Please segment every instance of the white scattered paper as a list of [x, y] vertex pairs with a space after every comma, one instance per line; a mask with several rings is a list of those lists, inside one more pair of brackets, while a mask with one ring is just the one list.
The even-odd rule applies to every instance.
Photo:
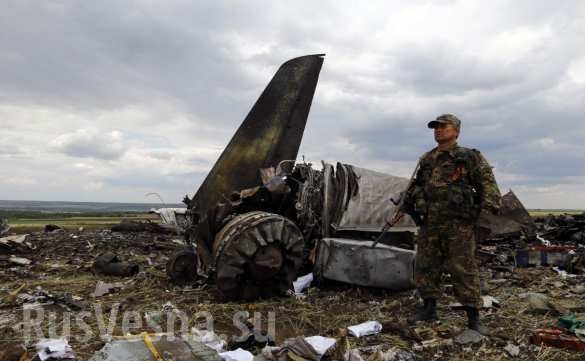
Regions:
[[310, 273], [306, 275], [298, 278], [293, 283], [293, 287], [295, 294], [301, 294], [305, 289], [309, 287], [314, 278], [312, 273]]
[[[488, 295], [484, 295], [486, 296], [481, 296], [482, 302], [482, 308], [486, 308], [486, 309], [494, 307], [500, 307], [500, 303], [497, 299], [492, 296]], [[457, 302], [449, 304], [450, 309], [451, 308], [462, 308], [463, 306], [461, 303]]]
[[36, 345], [38, 356], [41, 361], [44, 361], [50, 358], [57, 359], [74, 359], [75, 357], [73, 351], [71, 347], [66, 339], [41, 339]]
[[219, 353], [219, 356], [225, 361], [252, 361], [254, 357], [254, 355], [248, 351], [238, 348], [237, 350]]
[[498, 307], [500, 306], [500, 302], [495, 298], [494, 297], [489, 295], [487, 295], [480, 297], [482, 298], [483, 308], [487, 308]]
[[196, 341], [198, 341], [213, 349], [217, 352], [220, 353], [224, 352], [227, 345], [226, 341], [222, 340], [219, 336], [212, 331], [204, 330], [200, 330], [196, 328], [192, 328], [192, 333]]
[[33, 262], [31, 260], [26, 258], [20, 257], [11, 256], [8, 260], [10, 262], [20, 265], [29, 265]]
[[377, 321], [369, 321], [360, 324], [348, 327], [349, 334], [355, 337], [360, 337], [375, 334], [381, 332], [383, 326]]
[[309, 337], [304, 338], [306, 342], [310, 344], [317, 352], [321, 356], [325, 354], [329, 348], [331, 348], [336, 342], [335, 338], [331, 338], [320, 336], [313, 336]]

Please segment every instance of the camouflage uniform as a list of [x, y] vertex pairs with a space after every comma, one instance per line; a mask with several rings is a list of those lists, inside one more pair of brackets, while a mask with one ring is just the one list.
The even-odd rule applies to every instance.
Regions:
[[407, 190], [405, 202], [414, 207], [417, 214], [424, 219], [417, 240], [418, 246], [416, 259], [415, 282], [422, 298], [438, 299], [440, 295], [440, 279], [442, 270], [451, 274], [455, 297], [465, 306], [479, 307], [479, 272], [476, 256], [476, 222], [481, 209], [496, 213], [500, 205], [500, 193], [490, 166], [478, 150], [461, 147], [456, 144], [448, 150], [434, 149], [422, 156], [413, 185]]

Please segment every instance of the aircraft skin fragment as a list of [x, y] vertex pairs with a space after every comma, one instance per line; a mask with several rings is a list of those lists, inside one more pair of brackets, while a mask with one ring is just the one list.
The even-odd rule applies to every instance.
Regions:
[[289, 60], [281, 66], [263, 92], [205, 179], [188, 205], [197, 229], [195, 238], [202, 240], [208, 249], [212, 249], [214, 235], [218, 230], [216, 224], [216, 207], [218, 203], [227, 200], [232, 192], [256, 186], [261, 183], [259, 169], [275, 166], [282, 160], [296, 159], [323, 61], [322, 55], [309, 55]]

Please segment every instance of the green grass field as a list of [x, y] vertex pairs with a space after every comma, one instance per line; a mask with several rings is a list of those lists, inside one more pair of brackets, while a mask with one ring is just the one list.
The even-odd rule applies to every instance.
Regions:
[[44, 212], [12, 211], [0, 210], [0, 218], [6, 218], [11, 228], [10, 231], [16, 233], [24, 233], [44, 230], [46, 224], [53, 224], [65, 229], [72, 230], [77, 230], [80, 226], [86, 229], [107, 228], [119, 223], [122, 219], [143, 220], [158, 220], [158, 216], [153, 214], [128, 212], [112, 213], [48, 213]]
[[[119, 223], [122, 219], [145, 220], [157, 221], [159, 219], [157, 215], [153, 214], [128, 212], [112, 213], [54, 213], [23, 211], [12, 211], [0, 210], [0, 218], [6, 218], [11, 228], [11, 232], [18, 233], [24, 233], [44, 230], [46, 224], [53, 224], [65, 229], [72, 230], [77, 230], [80, 226], [85, 229], [108, 228]], [[551, 215], [574, 214], [583, 214], [583, 210], [555, 209], [550, 210], [542, 209], [529, 209], [528, 211], [532, 217], [537, 217]]]
[[534, 217], [540, 217], [550, 215], [556, 216], [566, 214], [571, 214], [569, 215], [578, 214], [583, 214], [584, 212], [583, 210], [565, 209], [554, 209], [550, 210], [542, 209], [529, 209], [528, 211], [531, 216]]

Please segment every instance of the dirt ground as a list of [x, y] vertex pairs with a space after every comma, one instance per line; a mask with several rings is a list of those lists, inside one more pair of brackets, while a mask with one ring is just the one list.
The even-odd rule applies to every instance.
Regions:
[[[529, 344], [528, 336], [532, 329], [557, 327], [559, 313], [572, 312], [585, 319], [585, 293], [582, 276], [563, 278], [550, 267], [516, 268], [504, 256], [510, 253], [509, 247], [485, 246], [481, 253], [483, 294], [495, 297], [501, 305], [484, 310], [484, 320], [492, 334], [490, 338], [474, 345], [461, 345], [453, 342], [453, 337], [465, 329], [465, 314], [448, 306], [454, 302], [446, 279], [445, 295], [440, 301], [439, 312], [440, 322], [408, 326], [406, 319], [418, 302], [414, 291], [395, 293], [336, 284], [325, 284], [310, 288], [304, 297], [287, 296], [250, 303], [222, 302], [212, 285], [177, 286], [170, 284], [164, 268], [169, 256], [181, 246], [172, 241], [181, 237], [147, 233], [115, 233], [108, 230], [72, 231], [59, 230], [51, 233], [36, 232], [28, 235], [25, 242], [8, 253], [0, 253], [0, 351], [25, 344], [34, 356], [34, 344], [42, 337], [67, 336], [78, 360], [87, 360], [107, 342], [100, 335], [100, 324], [115, 316], [113, 335], [158, 331], [155, 326], [160, 324], [163, 332], [168, 330], [169, 314], [185, 313], [188, 325], [182, 325], [177, 318], [170, 324], [182, 326], [184, 330], [201, 326], [202, 315], [212, 315], [214, 331], [228, 340], [241, 334], [233, 319], [241, 311], [260, 314], [263, 328], [273, 319], [276, 345], [295, 335], [337, 337], [340, 329], [366, 321], [377, 320], [384, 326], [381, 333], [360, 338], [348, 338], [350, 348], [359, 350], [364, 359], [372, 358], [373, 350], [405, 349], [417, 360], [585, 360], [585, 351], [572, 351]], [[109, 277], [93, 274], [92, 265], [95, 257], [105, 251], [115, 252], [121, 259], [139, 263], [141, 272], [131, 277]], [[543, 310], [536, 310], [520, 295], [529, 292], [545, 294], [548, 298]], [[98, 282], [121, 283], [118, 288], [103, 296], [93, 297]], [[10, 254], [32, 260], [30, 265], [20, 265], [7, 260]], [[503, 349], [510, 344], [519, 347], [519, 355], [513, 358]], [[40, 329], [27, 328], [26, 318], [41, 320]], [[337, 359], [334, 352], [323, 359]], [[124, 329], [124, 317], [131, 325]]]

